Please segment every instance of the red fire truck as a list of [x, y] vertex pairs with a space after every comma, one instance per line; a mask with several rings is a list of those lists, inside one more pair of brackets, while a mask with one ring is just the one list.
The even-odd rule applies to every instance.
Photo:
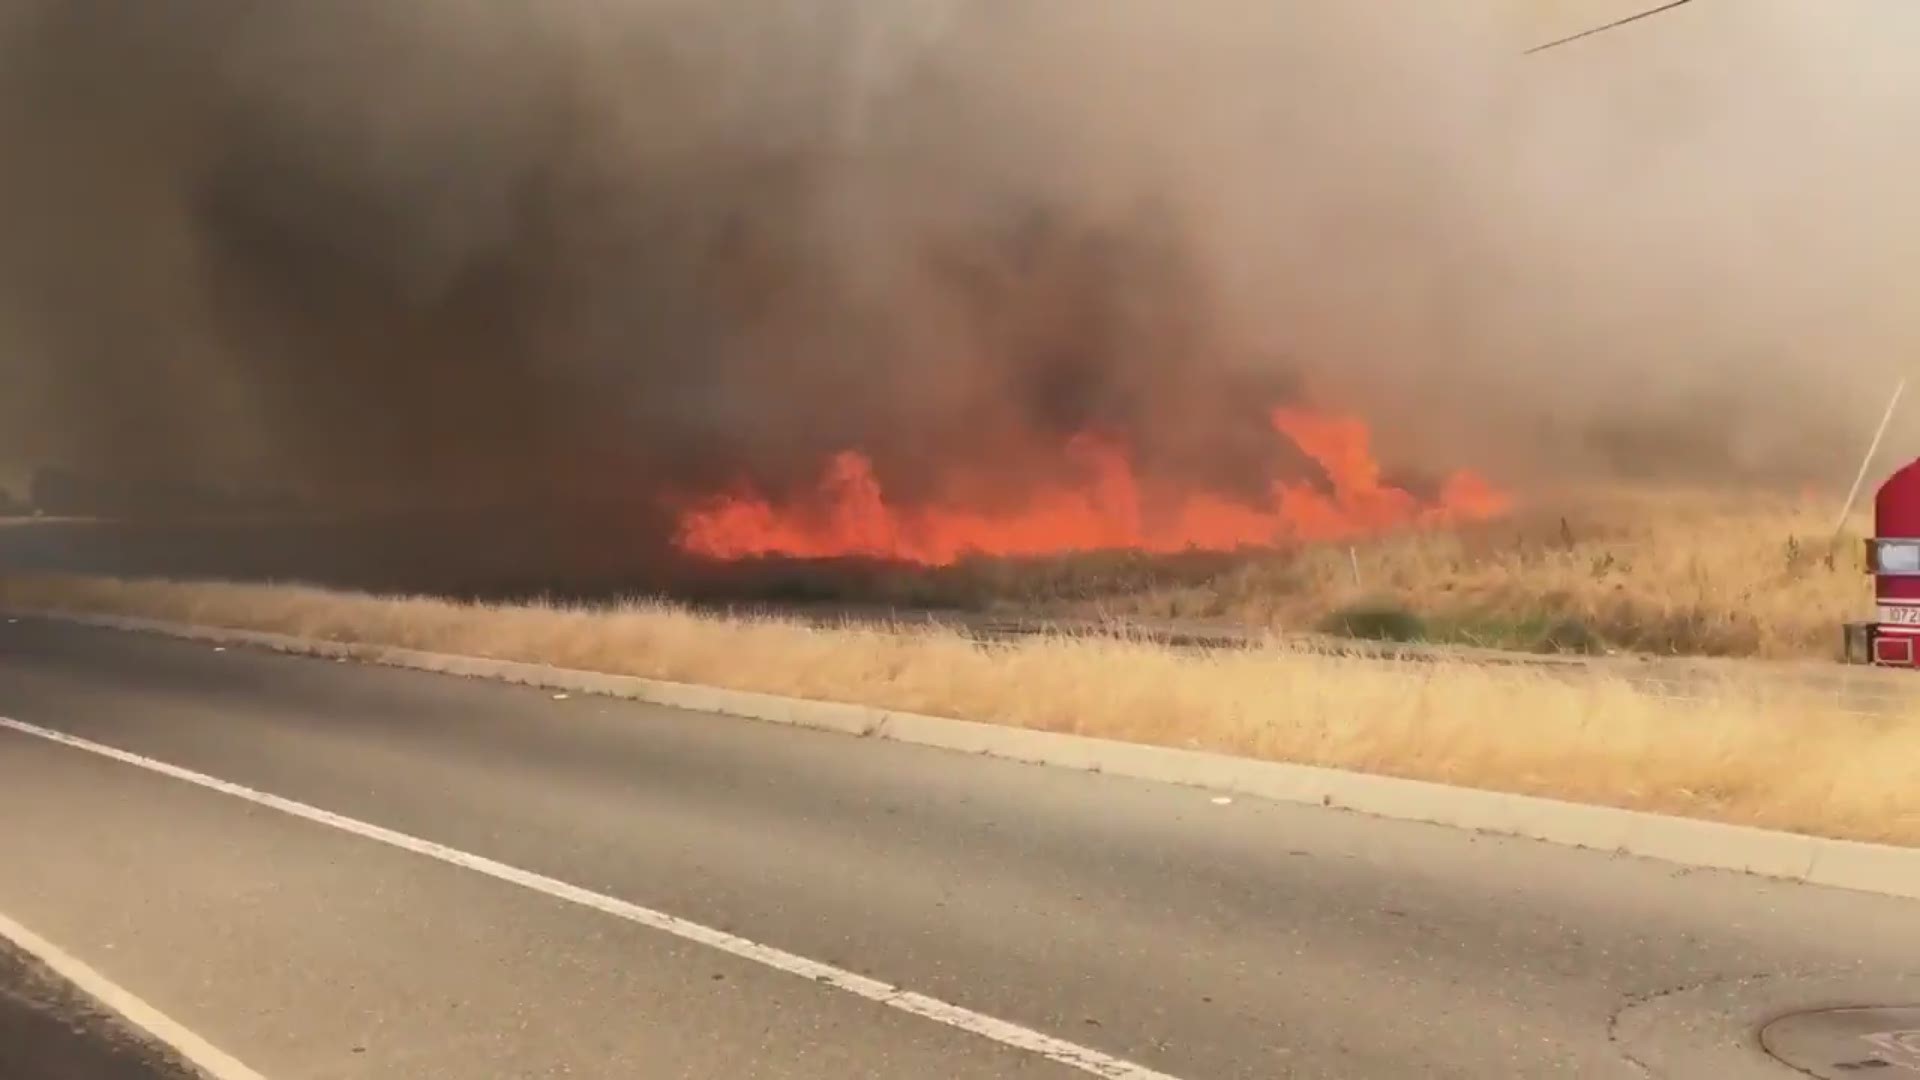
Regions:
[[1846, 634], [1846, 653], [1848, 661], [1895, 667], [1920, 667], [1920, 459], [1895, 472], [1878, 490], [1875, 502], [1874, 536], [1866, 540], [1866, 566], [1875, 579], [1876, 616], [1872, 623], [1850, 624]]

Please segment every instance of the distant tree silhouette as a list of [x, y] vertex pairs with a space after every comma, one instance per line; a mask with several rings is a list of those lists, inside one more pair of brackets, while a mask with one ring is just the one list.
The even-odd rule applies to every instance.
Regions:
[[60, 467], [38, 468], [31, 479], [30, 509], [51, 517], [135, 517], [220, 515], [225, 513], [290, 512], [297, 510], [300, 502], [288, 492], [268, 490], [245, 491], [185, 481], [136, 480], [100, 477]]
[[84, 506], [88, 500], [84, 481], [76, 474], [62, 468], [44, 467], [35, 471], [31, 481], [29, 498], [35, 510], [50, 516], [81, 516], [85, 514]]

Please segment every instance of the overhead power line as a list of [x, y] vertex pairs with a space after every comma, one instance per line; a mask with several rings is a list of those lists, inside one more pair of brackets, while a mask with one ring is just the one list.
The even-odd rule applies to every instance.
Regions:
[[1694, 0], [1673, 0], [1657, 7], [1547, 43], [1526, 50], [1527, 55], [1544, 51], [1627, 25], [1691, 3]]

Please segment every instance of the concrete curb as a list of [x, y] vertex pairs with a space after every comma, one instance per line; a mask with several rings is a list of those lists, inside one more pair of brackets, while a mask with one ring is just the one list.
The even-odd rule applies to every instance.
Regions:
[[370, 663], [648, 703], [1009, 759], [1218, 791], [1286, 803], [1307, 804], [1643, 857], [1690, 867], [1724, 870], [1920, 900], [1920, 849], [1836, 840], [1607, 807], [1320, 768], [748, 692], [529, 664], [116, 616], [82, 615], [51, 611], [18, 611], [9, 614], [117, 630], [150, 633], [208, 643]]

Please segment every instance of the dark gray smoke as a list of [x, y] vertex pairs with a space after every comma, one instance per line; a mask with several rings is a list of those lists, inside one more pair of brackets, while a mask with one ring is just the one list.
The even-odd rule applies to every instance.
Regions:
[[360, 0], [263, 5], [15, 0], [0, 17], [0, 459], [64, 465], [141, 484], [196, 479], [291, 488], [322, 507], [658, 500], [746, 478], [771, 489], [809, 482], [832, 451], [863, 447], [897, 495], [924, 493], [959, 460], [1019, 486], [1072, 431], [1124, 437], [1159, 474], [1251, 490], [1273, 469], [1302, 469], [1264, 426], [1268, 405], [1302, 398], [1372, 416], [1395, 463], [1421, 472], [1476, 464], [1515, 484], [1609, 476], [1834, 479], [1917, 337], [1903, 297], [1920, 243], [1910, 204], [1920, 147], [1904, 134], [1920, 100], [1920, 19], [1892, 0], [1721, 2], [1522, 62], [1529, 25], [1498, 4], [1468, 17], [1419, 4], [767, 0], [722, 6], [682, 0]]

